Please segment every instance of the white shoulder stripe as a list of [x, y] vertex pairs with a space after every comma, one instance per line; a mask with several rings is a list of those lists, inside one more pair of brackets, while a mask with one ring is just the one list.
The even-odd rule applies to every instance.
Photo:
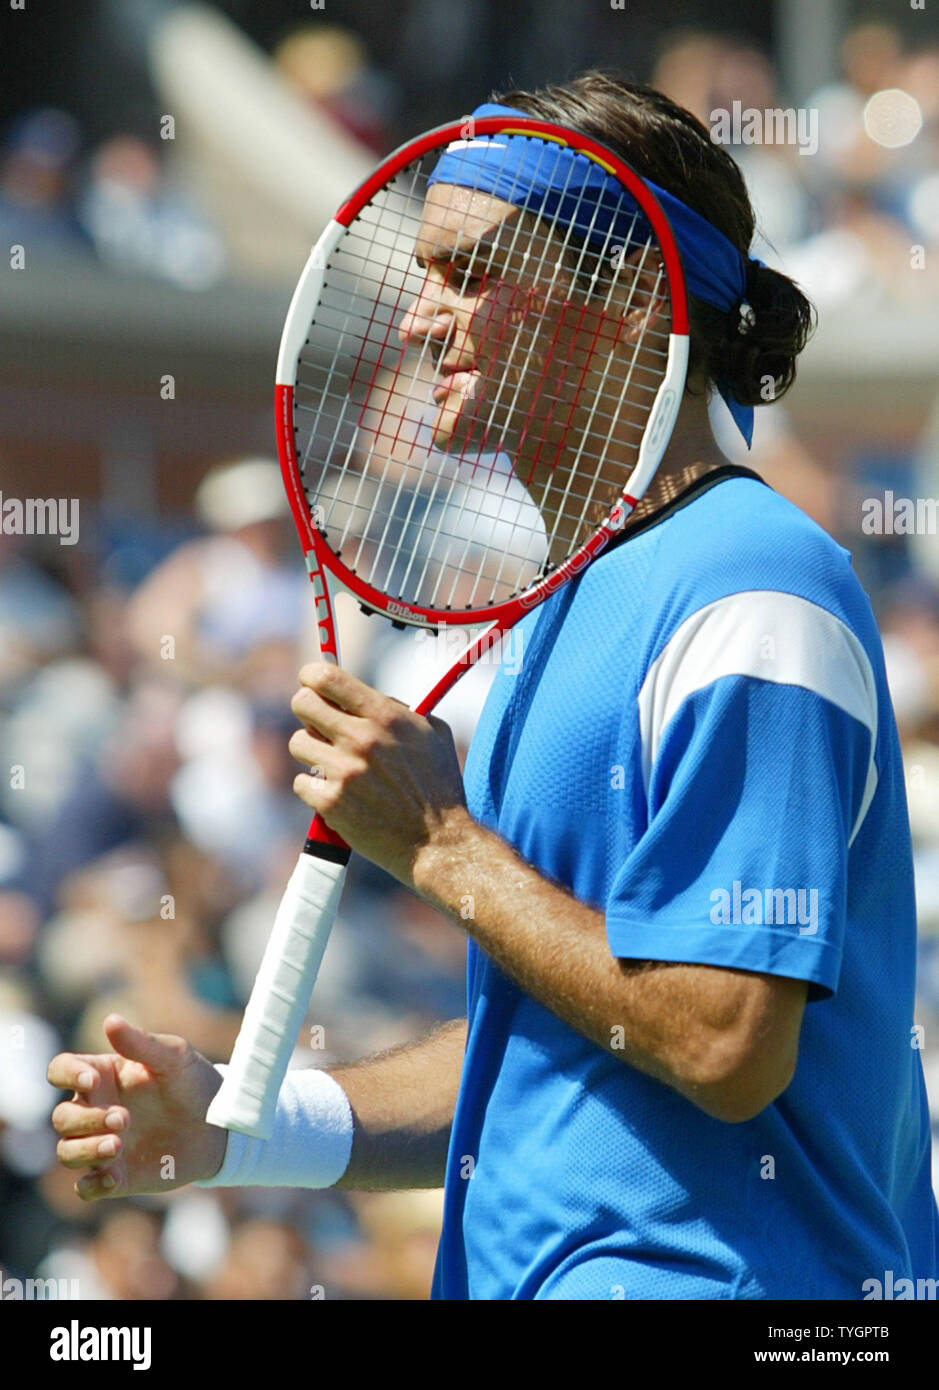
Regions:
[[646, 788], [667, 726], [687, 698], [722, 677], [736, 675], [805, 688], [827, 699], [866, 726], [872, 739], [866, 788], [849, 843], [856, 837], [877, 787], [875, 756], [878, 721], [877, 689], [871, 665], [859, 639], [840, 619], [803, 598], [777, 591], [747, 591], [727, 596], [698, 610], [682, 623], [649, 669], [638, 697], [644, 780]]

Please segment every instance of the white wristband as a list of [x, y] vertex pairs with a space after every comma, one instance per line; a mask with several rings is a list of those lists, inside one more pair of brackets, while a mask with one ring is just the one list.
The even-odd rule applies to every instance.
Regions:
[[[204, 1188], [253, 1186], [321, 1189], [335, 1185], [345, 1173], [350, 1158], [353, 1135], [353, 1117], [347, 1096], [336, 1080], [324, 1071], [297, 1069], [288, 1071], [278, 1097], [273, 1133], [269, 1140], [260, 1140], [229, 1130], [224, 1160], [218, 1173], [212, 1177], [192, 1184]], [[218, 1063], [215, 1069], [224, 1077], [228, 1067]]]

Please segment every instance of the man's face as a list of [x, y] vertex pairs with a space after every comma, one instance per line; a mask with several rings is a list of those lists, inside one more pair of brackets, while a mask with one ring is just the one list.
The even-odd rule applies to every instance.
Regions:
[[569, 294], [569, 277], [546, 243], [545, 232], [535, 218], [499, 198], [448, 184], [435, 184], [428, 190], [414, 256], [424, 276], [423, 290], [407, 310], [397, 332], [406, 345], [422, 352], [434, 364], [433, 400], [438, 408], [429, 425], [437, 448], [459, 453], [468, 448], [516, 448], [546, 363], [546, 349]]
[[428, 190], [414, 253], [424, 284], [397, 328], [401, 341], [433, 364], [433, 416], [428, 422], [435, 447], [473, 463], [481, 452], [503, 450], [543, 513], [567, 506], [570, 495], [586, 496], [580, 481], [571, 489], [573, 471], [589, 469], [592, 502], [584, 509], [583, 524], [596, 525], [626, 482], [661, 374], [668, 328], [657, 257], [627, 256], [614, 276], [604, 275], [593, 285], [575, 271], [576, 255], [543, 220], [491, 195], [440, 182]]

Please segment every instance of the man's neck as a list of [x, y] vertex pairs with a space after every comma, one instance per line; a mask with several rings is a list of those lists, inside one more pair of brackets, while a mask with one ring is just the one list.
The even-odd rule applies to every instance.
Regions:
[[[702, 394], [684, 396], [672, 437], [655, 476], [623, 528], [625, 533], [669, 504], [697, 479], [725, 465], [727, 460], [717, 447], [710, 425], [706, 397]], [[552, 472], [542, 470], [543, 476], [526, 477], [522, 467], [521, 474], [532, 499], [541, 512], [548, 535], [552, 537], [552, 561], [560, 564], [585, 537], [583, 516], [558, 517], [556, 508], [561, 504], [563, 491]], [[604, 492], [598, 485], [588, 522], [599, 526], [605, 510], [613, 507], [631, 464], [610, 457], [610, 473], [619, 479], [617, 485], [611, 481]], [[555, 504], [555, 510], [545, 506], [546, 498]]]
[[627, 531], [668, 505], [698, 479], [725, 465], [728, 459], [718, 450], [710, 425], [706, 397], [685, 395], [673, 434], [655, 476], [624, 527]]

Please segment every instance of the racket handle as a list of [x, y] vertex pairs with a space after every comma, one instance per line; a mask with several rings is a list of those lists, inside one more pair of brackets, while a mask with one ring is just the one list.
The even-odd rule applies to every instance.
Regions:
[[210, 1104], [206, 1117], [208, 1123], [266, 1140], [271, 1136], [278, 1096], [300, 1030], [331, 929], [337, 913], [349, 853], [342, 841], [327, 831], [328, 838], [313, 837], [319, 827], [314, 827], [289, 881], [279, 907], [222, 1086]]

